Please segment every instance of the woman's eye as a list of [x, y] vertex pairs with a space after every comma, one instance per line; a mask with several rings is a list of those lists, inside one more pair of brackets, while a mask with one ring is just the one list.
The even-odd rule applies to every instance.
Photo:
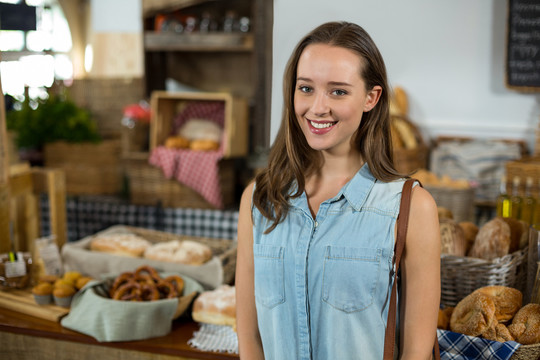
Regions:
[[298, 88], [301, 92], [308, 93], [312, 91], [312, 89], [310, 87], [306, 86], [299, 86]]
[[334, 90], [332, 93], [332, 94], [340, 96], [348, 94], [347, 93], [347, 92], [343, 90], [337, 89], [339, 90]]

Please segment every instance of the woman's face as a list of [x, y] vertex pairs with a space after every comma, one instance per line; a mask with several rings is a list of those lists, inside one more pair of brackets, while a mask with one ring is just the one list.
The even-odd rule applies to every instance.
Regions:
[[297, 119], [309, 145], [316, 150], [322, 150], [338, 154], [348, 154], [351, 147], [351, 139], [359, 127], [364, 112], [371, 110], [376, 104], [382, 90], [378, 85], [370, 91], [366, 91], [364, 81], [361, 77], [361, 59], [359, 55], [345, 48], [323, 44], [313, 44], [306, 47], [299, 59], [297, 70], [296, 87], [294, 93], [294, 108]]

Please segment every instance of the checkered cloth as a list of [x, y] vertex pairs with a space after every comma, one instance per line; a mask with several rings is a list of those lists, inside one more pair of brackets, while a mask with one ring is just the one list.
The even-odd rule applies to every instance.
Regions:
[[441, 330], [437, 330], [438, 339], [440, 348], [441, 360], [507, 360], [511, 358], [515, 351], [519, 348], [520, 344], [514, 341], [502, 342], [490, 341], [482, 338], [469, 336], [449, 331]]
[[[238, 212], [236, 209], [222, 210], [179, 208], [165, 208], [158, 206], [151, 206], [133, 205], [115, 197], [101, 196], [71, 196], [66, 200], [68, 241], [76, 241], [91, 235], [115, 225], [121, 224], [149, 229], [164, 231], [175, 234], [222, 239], [236, 239], [237, 231]], [[41, 224], [40, 235], [45, 236], [51, 235], [49, 204], [46, 196], [40, 196], [40, 203]]]
[[[223, 157], [223, 147], [222, 147], [216, 151], [195, 151], [180, 149], [171, 149], [160, 146], [152, 151], [149, 159], [149, 163], [154, 166], [161, 168], [165, 177], [169, 179], [174, 178], [183, 184], [193, 189], [199, 193], [211, 204], [219, 209], [223, 208], [223, 204], [219, 179], [219, 168], [218, 163]], [[223, 141], [220, 143], [223, 146]]]
[[193, 337], [188, 342], [188, 344], [195, 348], [205, 351], [214, 351], [233, 353], [238, 354], [238, 340], [237, 335], [230, 326], [226, 326], [209, 324], [201, 324], [200, 330], [193, 333]]
[[225, 101], [189, 101], [179, 112], [174, 119], [173, 122], [172, 134], [176, 134], [183, 124], [189, 120], [194, 119], [202, 119], [209, 120], [219, 125], [223, 128], [224, 127], [225, 109]]

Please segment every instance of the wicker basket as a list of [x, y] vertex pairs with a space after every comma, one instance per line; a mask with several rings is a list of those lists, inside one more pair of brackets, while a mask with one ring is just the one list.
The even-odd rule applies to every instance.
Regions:
[[[214, 288], [222, 284], [230, 284], [234, 282], [236, 262], [237, 246], [236, 241], [228, 239], [220, 239], [204, 237], [189, 236], [136, 227], [121, 225], [115, 225], [78, 241], [65, 244], [62, 249], [62, 255], [65, 271], [75, 270], [96, 278], [100, 278], [105, 274], [131, 271], [141, 265], [150, 265], [164, 272], [175, 272], [189, 276], [208, 288]], [[215, 258], [209, 262], [199, 266], [194, 266], [148, 259], [141, 257], [135, 257], [121, 256], [90, 250], [90, 243], [95, 236], [108, 234], [135, 234], [153, 243], [165, 242], [175, 240], [190, 240], [204, 244], [210, 247]]]
[[527, 269], [528, 247], [508, 255], [490, 261], [471, 257], [464, 257], [442, 254], [441, 257], [441, 304], [445, 306], [455, 306], [458, 302], [478, 288], [490, 285], [498, 285], [512, 287], [524, 292], [526, 287], [527, 279]]
[[540, 344], [535, 344], [531, 345], [524, 345], [520, 346], [510, 359], [513, 360], [535, 360], [540, 359]]
[[436, 186], [430, 186], [424, 184], [424, 188], [430, 192], [437, 204], [437, 206], [443, 207], [448, 209], [452, 212], [454, 220], [458, 222], [465, 221], [474, 221], [475, 215], [475, 210], [474, 201], [475, 193], [474, 188], [465, 188], [461, 189], [455, 188]]

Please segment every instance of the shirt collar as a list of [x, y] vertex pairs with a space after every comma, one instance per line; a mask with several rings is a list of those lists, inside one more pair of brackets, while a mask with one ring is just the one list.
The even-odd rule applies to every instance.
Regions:
[[[376, 180], [370, 171], [366, 162], [350, 181], [346, 184], [343, 187], [335, 197], [328, 200], [332, 202], [336, 201], [344, 197], [356, 211], [359, 211], [367, 198]], [[307, 201], [305, 191], [298, 197], [290, 199], [290, 206], [297, 207], [303, 208]], [[292, 194], [296, 191], [298, 183], [294, 182], [289, 193]]]

